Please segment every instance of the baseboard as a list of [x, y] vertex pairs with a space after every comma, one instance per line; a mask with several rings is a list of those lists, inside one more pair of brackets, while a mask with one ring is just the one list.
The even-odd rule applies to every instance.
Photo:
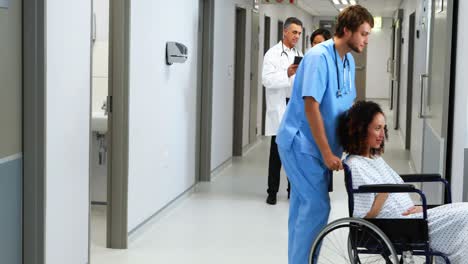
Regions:
[[262, 142], [262, 138], [261, 136], [257, 136], [255, 141], [249, 144], [248, 143], [245, 147], [244, 145], [242, 153], [243, 156], [247, 154], [258, 145]]
[[212, 181], [221, 174], [221, 172], [230, 167], [231, 166], [232, 166], [233, 159], [231, 156], [229, 159], [224, 162], [212, 171], [211, 174], [210, 178], [211, 180]]
[[175, 208], [182, 201], [189, 197], [194, 191], [195, 187], [198, 184], [194, 184], [189, 188], [171, 201], [151, 216], [134, 228], [129, 232], [128, 233], [129, 242], [134, 241], [134, 239], [140, 235], [144, 234], [147, 230], [145, 230], [145, 228], [150, 226], [150, 224], [155, 222], [159, 220], [169, 212], [170, 210]]

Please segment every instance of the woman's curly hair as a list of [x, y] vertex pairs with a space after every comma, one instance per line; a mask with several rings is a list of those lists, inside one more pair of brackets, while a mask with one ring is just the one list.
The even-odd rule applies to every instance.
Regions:
[[[380, 113], [385, 116], [381, 108], [377, 103], [370, 101], [358, 101], [347, 111], [342, 114], [339, 118], [338, 130], [337, 132], [341, 144], [345, 152], [352, 155], [361, 155], [366, 153], [368, 128], [372, 122], [376, 114]], [[383, 140], [379, 148], [371, 148], [371, 156], [381, 155], [384, 151], [384, 141]], [[388, 139], [388, 131], [386, 125], [384, 129], [385, 135], [385, 139]]]

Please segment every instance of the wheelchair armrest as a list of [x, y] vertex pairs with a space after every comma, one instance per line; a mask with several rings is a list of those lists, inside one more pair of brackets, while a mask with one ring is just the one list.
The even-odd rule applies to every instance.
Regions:
[[399, 176], [403, 179], [404, 182], [437, 182], [442, 180], [442, 178], [440, 174], [403, 174]]
[[403, 174], [399, 176], [403, 179], [404, 182], [438, 182], [442, 184], [445, 188], [444, 203], [447, 204], [452, 202], [451, 197], [451, 191], [450, 186], [447, 180], [442, 178], [440, 174]]
[[410, 184], [375, 184], [371, 185], [362, 185], [358, 187], [357, 192], [358, 193], [401, 193], [414, 192], [417, 190], [414, 185]]
[[423, 210], [423, 219], [427, 219], [427, 201], [425, 195], [421, 191], [411, 184], [375, 184], [371, 185], [362, 185], [355, 189], [351, 191], [354, 193], [418, 193], [421, 198]]

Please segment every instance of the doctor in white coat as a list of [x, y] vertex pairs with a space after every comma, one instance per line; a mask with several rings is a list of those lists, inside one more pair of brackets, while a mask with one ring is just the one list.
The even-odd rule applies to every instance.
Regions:
[[[267, 51], [264, 57], [262, 75], [262, 82], [265, 87], [266, 106], [265, 129], [265, 135], [272, 137], [271, 141], [268, 174], [268, 187], [267, 191], [268, 195], [266, 202], [272, 205], [276, 204], [280, 181], [281, 160], [280, 159], [276, 142], [276, 134], [283, 116], [286, 109], [286, 105], [291, 95], [294, 78], [298, 65], [293, 63], [296, 56], [302, 57], [304, 55], [295, 47], [302, 33], [302, 22], [294, 16], [286, 19], [283, 30], [283, 39], [277, 44]], [[289, 198], [290, 187], [288, 182], [288, 196]]]

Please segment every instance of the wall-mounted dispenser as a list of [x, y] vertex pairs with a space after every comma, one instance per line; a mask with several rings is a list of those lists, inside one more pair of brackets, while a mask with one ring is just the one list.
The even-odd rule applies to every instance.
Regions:
[[186, 46], [180, 43], [176, 42], [167, 42], [166, 45], [166, 61], [167, 65], [171, 65], [174, 63], [183, 63], [187, 60], [188, 56], [188, 50]]

